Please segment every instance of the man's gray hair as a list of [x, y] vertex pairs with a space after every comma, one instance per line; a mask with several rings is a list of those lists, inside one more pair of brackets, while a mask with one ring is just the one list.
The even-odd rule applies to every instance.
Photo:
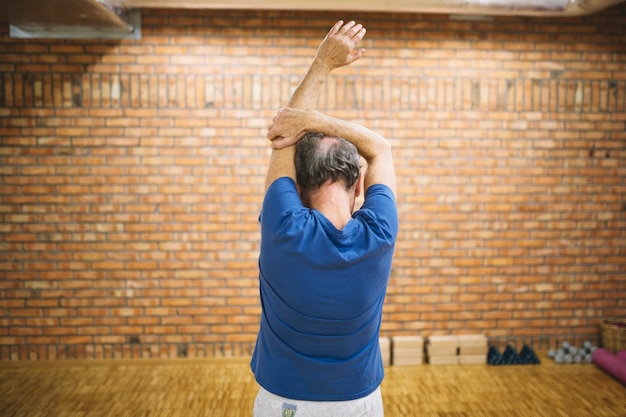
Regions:
[[[294, 161], [296, 172], [296, 180], [301, 189], [311, 191], [317, 189], [329, 180], [334, 181], [343, 181], [347, 191], [358, 181], [361, 165], [361, 161], [356, 147], [347, 140], [340, 138], [328, 137], [321, 133], [315, 132], [307, 132], [296, 144]], [[322, 142], [325, 137], [330, 140]]]

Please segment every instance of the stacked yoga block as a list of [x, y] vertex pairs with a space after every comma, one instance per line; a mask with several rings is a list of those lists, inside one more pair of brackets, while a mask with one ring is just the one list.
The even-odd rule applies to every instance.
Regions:
[[381, 353], [382, 358], [383, 366], [387, 366], [391, 365], [391, 339], [388, 337], [380, 337], [379, 342]]
[[427, 354], [427, 362], [431, 365], [454, 365], [459, 364], [459, 357], [458, 353], [459, 349], [459, 341], [457, 336], [430, 336], [427, 340], [426, 350]]
[[488, 339], [483, 335], [464, 335], [458, 336], [459, 342], [459, 364], [485, 364], [488, 351]]
[[428, 363], [432, 365], [479, 364], [485, 364], [488, 350], [488, 342], [485, 336], [477, 334], [478, 335], [444, 336], [432, 336], [427, 339], [427, 355]]
[[487, 364], [488, 341], [485, 336], [477, 334], [456, 336], [451, 335], [439, 336], [432, 336], [425, 338], [418, 336], [403, 336], [383, 337], [379, 338], [384, 365], [404, 366], [428, 364], [435, 365], [480, 364]]
[[394, 366], [398, 366], [421, 365], [423, 362], [423, 352], [424, 342], [422, 337], [418, 336], [395, 336], [392, 340], [392, 353], [393, 357], [392, 362]]

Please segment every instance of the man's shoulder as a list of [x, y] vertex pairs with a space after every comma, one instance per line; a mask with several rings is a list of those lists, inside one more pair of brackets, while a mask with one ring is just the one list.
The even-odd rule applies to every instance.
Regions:
[[303, 206], [294, 181], [289, 177], [281, 177], [272, 182], [266, 191], [262, 205], [261, 215], [259, 220], [276, 218], [276, 215], [280, 213], [284, 214], [300, 208]]
[[378, 184], [373, 184], [368, 187], [365, 193], [365, 202], [367, 203], [368, 200], [373, 198], [376, 199], [382, 199], [394, 204], [396, 204], [395, 196], [393, 192], [390, 187], [384, 184], [376, 183]]
[[265, 195], [269, 194], [274, 191], [278, 189], [280, 191], [287, 189], [290, 190], [295, 190], [296, 186], [295, 181], [290, 177], [286, 176], [282, 176], [274, 180], [267, 189]]
[[383, 184], [374, 184], [367, 189], [363, 205], [359, 211], [359, 215], [368, 222], [374, 222], [374, 224], [384, 224], [393, 229], [397, 229], [398, 221], [398, 211], [394, 193], [389, 187]]

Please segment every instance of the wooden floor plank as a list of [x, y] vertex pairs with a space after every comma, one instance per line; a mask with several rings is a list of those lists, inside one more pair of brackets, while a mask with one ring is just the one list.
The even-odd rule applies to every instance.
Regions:
[[[228, 417], [250, 417], [253, 403], [258, 387], [249, 369], [247, 360], [220, 359], [216, 360], [171, 360], [20, 362], [0, 362], [0, 415], [20, 417], [178, 417], [187, 416]], [[593, 365], [556, 365], [545, 359], [541, 365], [511, 366], [464, 365], [386, 367], [386, 377], [381, 388], [387, 417], [528, 417], [626, 417], [626, 387]]]

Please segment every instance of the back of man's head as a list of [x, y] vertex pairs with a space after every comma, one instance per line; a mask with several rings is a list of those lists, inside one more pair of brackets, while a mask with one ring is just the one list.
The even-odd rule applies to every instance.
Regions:
[[311, 191], [317, 189], [329, 180], [333, 182], [342, 180], [347, 191], [358, 181], [361, 163], [357, 148], [345, 139], [329, 137], [317, 132], [309, 132], [296, 143], [295, 158], [296, 180], [301, 189]]

